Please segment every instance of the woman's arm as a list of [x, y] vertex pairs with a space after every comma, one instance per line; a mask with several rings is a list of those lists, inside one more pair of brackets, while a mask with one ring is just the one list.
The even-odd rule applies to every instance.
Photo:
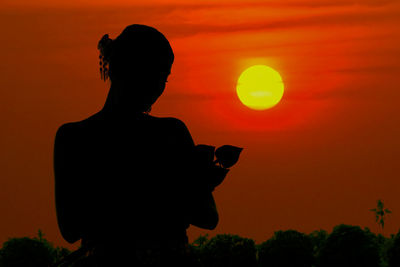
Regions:
[[78, 224], [79, 222], [77, 207], [78, 207], [78, 197], [76, 193], [77, 188], [74, 182], [77, 174], [75, 170], [79, 155], [73, 152], [76, 144], [73, 140], [72, 130], [68, 124], [63, 124], [58, 130], [56, 134], [54, 148], [54, 164], [55, 186], [55, 199], [57, 219], [60, 231], [63, 237], [67, 242], [72, 243], [78, 241], [81, 237]]
[[212, 196], [213, 187], [208, 185], [205, 175], [212, 175], [200, 164], [202, 163], [196, 161], [195, 149], [195, 145], [189, 131], [184, 123], [180, 120], [176, 120], [178, 126], [179, 132], [178, 134], [179, 142], [182, 146], [182, 166], [184, 170], [183, 174], [183, 178], [186, 185], [185, 199], [186, 205], [188, 222], [191, 224], [204, 229], [213, 230], [217, 226], [219, 219], [217, 208], [213, 195]]
[[191, 224], [201, 228], [211, 230], [215, 229], [219, 221], [219, 217], [215, 201], [212, 192], [201, 192], [192, 194], [192, 201], [193, 209], [190, 215], [190, 222]]

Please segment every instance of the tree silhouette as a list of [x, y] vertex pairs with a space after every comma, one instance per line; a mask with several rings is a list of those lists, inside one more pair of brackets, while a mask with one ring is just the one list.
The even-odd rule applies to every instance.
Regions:
[[318, 253], [319, 254], [322, 247], [324, 246], [327, 239], [329, 235], [328, 235], [327, 231], [320, 229], [321, 230], [316, 230], [310, 233], [308, 236], [310, 238], [313, 248], [313, 254], [315, 258], [318, 257]]
[[388, 247], [387, 254], [388, 266], [391, 267], [396, 267], [400, 266], [400, 229], [399, 231], [396, 235], [392, 237], [392, 241], [389, 248]]
[[205, 242], [204, 238], [200, 239], [201, 246], [201, 250], [198, 256], [200, 257], [199, 261], [201, 267], [218, 267], [222, 266], [227, 267], [255, 267], [257, 264], [256, 253], [256, 249], [254, 240], [248, 238], [244, 238], [237, 235], [225, 234], [219, 234]]
[[55, 248], [51, 243], [44, 238], [44, 235], [40, 229], [38, 232], [38, 236], [33, 238], [26, 237], [16, 238], [10, 238], [8, 241], [4, 242], [3, 246], [0, 251], [0, 267], [44, 267], [49, 266], [54, 263], [61, 258], [69, 253], [68, 249], [57, 247]]
[[203, 250], [209, 240], [208, 238], [208, 234], [204, 234], [206, 235], [201, 235], [189, 245], [191, 258], [192, 258], [193, 266], [193, 267], [197, 267], [202, 266], [202, 262], [201, 262]]
[[310, 267], [314, 264], [313, 247], [313, 243], [310, 237], [304, 234], [294, 230], [288, 230], [286, 231], [276, 231], [273, 237], [266, 241], [258, 245], [258, 255], [259, 259], [258, 265], [261, 267], [290, 267], [294, 266], [299, 267]]
[[386, 215], [392, 213], [389, 209], [385, 208], [384, 209], [384, 204], [382, 200], [378, 199], [380, 200], [377, 200], [377, 207], [373, 209], [370, 209], [370, 211], [374, 212], [376, 219], [377, 224], [382, 228], [382, 232], [383, 231], [385, 223]]
[[377, 243], [379, 247], [379, 251], [380, 259], [381, 262], [380, 267], [388, 267], [388, 250], [392, 247], [394, 239], [394, 235], [392, 233], [391, 237], [386, 237], [380, 233], [379, 234], [375, 234], [375, 238]]
[[332, 232], [327, 239], [324, 245], [321, 249], [317, 259], [317, 267], [380, 267], [380, 263], [379, 246], [375, 237], [368, 229], [363, 230], [358, 226], [345, 225], [341, 225], [335, 226]]

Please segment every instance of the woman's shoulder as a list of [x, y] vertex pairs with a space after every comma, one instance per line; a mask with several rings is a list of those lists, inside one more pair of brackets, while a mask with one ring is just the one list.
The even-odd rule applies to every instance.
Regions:
[[159, 121], [160, 123], [168, 125], [173, 127], [180, 128], [187, 128], [186, 124], [181, 120], [177, 118], [173, 117], [158, 117], [150, 116], [154, 119]]
[[57, 130], [56, 135], [56, 139], [62, 138], [65, 137], [73, 137], [79, 135], [81, 135], [88, 130], [88, 129], [93, 127], [100, 118], [99, 112], [95, 114], [90, 116], [82, 120], [78, 121], [67, 122], [61, 125]]
[[171, 130], [185, 132], [189, 133], [189, 131], [185, 123], [181, 120], [177, 118], [173, 117], [157, 117], [149, 115], [149, 118], [154, 121], [161, 125], [163, 127], [171, 129]]
[[168, 131], [169, 133], [182, 141], [187, 142], [191, 144], [193, 144], [193, 142], [192, 137], [188, 128], [185, 123], [181, 120], [177, 118], [173, 117], [158, 117], [150, 116], [151, 119], [157, 121], [158, 123], [163, 129]]

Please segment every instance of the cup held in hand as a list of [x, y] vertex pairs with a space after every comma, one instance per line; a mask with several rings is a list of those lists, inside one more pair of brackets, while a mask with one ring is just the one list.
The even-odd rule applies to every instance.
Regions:
[[229, 145], [225, 145], [220, 147], [215, 151], [215, 155], [217, 159], [217, 163], [218, 162], [225, 168], [229, 168], [236, 164], [243, 149], [243, 148], [238, 147]]
[[[202, 144], [195, 147], [195, 153], [196, 161], [202, 166], [205, 173], [206, 177], [204, 177], [205, 183], [214, 188], [222, 183], [226, 176], [229, 171], [229, 168], [236, 164], [243, 149], [239, 147], [228, 145], [220, 146], [216, 151], [214, 146], [204, 145]], [[216, 160], [213, 159], [216, 158]]]

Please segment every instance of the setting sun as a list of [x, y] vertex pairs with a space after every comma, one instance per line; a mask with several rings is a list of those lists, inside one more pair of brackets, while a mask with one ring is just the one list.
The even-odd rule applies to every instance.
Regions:
[[284, 89], [282, 79], [279, 73], [270, 67], [263, 65], [254, 65], [254, 66], [247, 68], [240, 76], [237, 83], [237, 93], [240, 100], [244, 105], [252, 109], [261, 110], [269, 109], [279, 103], [283, 95]]

